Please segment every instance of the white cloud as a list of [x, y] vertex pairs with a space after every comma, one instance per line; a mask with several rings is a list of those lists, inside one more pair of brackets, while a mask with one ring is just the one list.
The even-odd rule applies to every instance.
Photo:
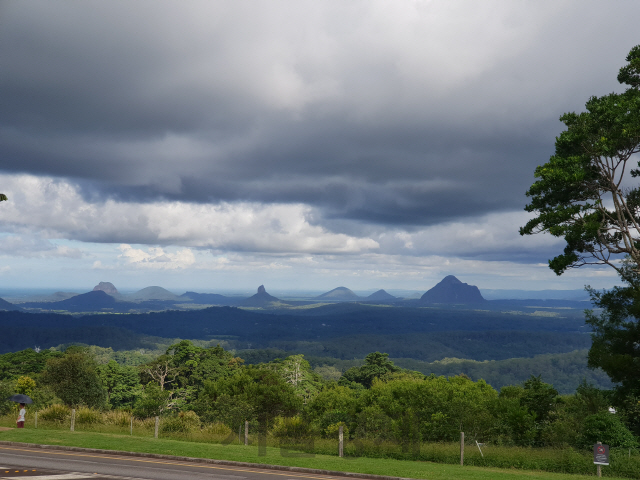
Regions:
[[127, 264], [132, 264], [138, 267], [160, 269], [183, 269], [188, 268], [196, 262], [195, 256], [190, 249], [184, 249], [174, 253], [165, 252], [161, 247], [150, 247], [146, 250], [134, 248], [127, 244], [123, 244], [119, 247], [122, 253], [118, 257], [125, 260]]
[[[237, 203], [197, 204], [183, 202], [129, 203], [110, 200], [92, 203], [81, 196], [78, 186], [68, 181], [27, 175], [0, 175], [0, 181], [12, 200], [3, 206], [0, 226], [6, 231], [40, 232], [43, 236], [92, 242], [111, 243], [174, 245], [221, 250], [265, 252], [294, 254], [307, 252], [318, 253], [356, 253], [377, 249], [379, 244], [375, 240], [328, 232], [320, 226], [311, 225], [306, 218], [311, 208], [300, 204], [289, 205], [281, 204], [264, 205], [244, 202]], [[142, 253], [132, 254], [131, 261], [156, 263], [164, 259], [163, 255], [146, 252], [149, 257], [141, 258]]]

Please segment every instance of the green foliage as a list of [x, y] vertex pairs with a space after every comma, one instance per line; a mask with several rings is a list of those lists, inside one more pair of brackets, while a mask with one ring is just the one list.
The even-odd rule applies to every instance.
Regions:
[[107, 397], [107, 405], [115, 408], [132, 407], [137, 399], [142, 395], [142, 387], [140, 383], [138, 371], [135, 367], [125, 366], [120, 366], [115, 360], [111, 360], [105, 365], [98, 365], [97, 370], [98, 374], [106, 391]]
[[629, 271], [626, 276], [627, 284], [621, 287], [615, 287], [609, 291], [601, 292], [590, 290], [592, 302], [602, 310], [597, 314], [591, 310], [587, 312], [587, 322], [592, 328], [592, 346], [589, 352], [588, 359], [589, 366], [593, 368], [600, 367], [609, 375], [613, 382], [620, 383], [619, 390], [625, 395], [640, 395], [640, 350], [636, 347], [640, 336], [640, 278], [634, 278]]
[[0, 415], [4, 415], [8, 414], [11, 410], [13, 403], [7, 400], [14, 392], [14, 383], [9, 381], [0, 381]]
[[166, 417], [163, 418], [161, 424], [161, 431], [165, 433], [167, 432], [180, 433], [190, 433], [200, 429], [201, 424], [200, 419], [196, 413], [192, 411], [188, 411], [184, 412], [179, 412], [178, 414]]
[[[547, 163], [537, 168], [534, 175], [538, 178], [526, 194], [532, 199], [526, 210], [537, 214], [520, 231], [522, 235], [545, 232], [566, 240], [565, 252], [549, 262], [552, 269], [559, 275], [569, 268], [591, 263], [605, 263], [619, 270], [611, 256], [622, 253], [630, 256], [635, 264], [640, 264], [640, 251], [635, 247], [638, 240], [638, 212], [635, 200], [637, 189], [624, 190], [620, 188], [627, 161], [640, 150], [640, 91], [635, 84], [622, 93], [590, 98], [583, 113], [567, 113], [559, 119], [568, 127], [556, 140], [556, 152]], [[637, 77], [637, 46], [628, 57], [631, 64], [621, 70], [619, 80], [634, 82]], [[605, 204], [610, 201], [614, 204], [612, 210]], [[635, 177], [637, 170], [630, 173]]]
[[84, 407], [79, 407], [76, 411], [75, 418], [75, 422], [80, 425], [90, 425], [100, 423], [102, 422], [102, 415], [100, 411], [95, 409]]
[[133, 411], [134, 416], [138, 418], [145, 418], [159, 416], [174, 406], [172, 403], [173, 392], [168, 390], [163, 390], [157, 385], [151, 382], [145, 386], [141, 395], [137, 399]]
[[356, 429], [354, 433], [356, 438], [365, 438], [386, 440], [390, 440], [396, 437], [395, 430], [395, 426], [393, 421], [382, 409], [379, 405], [372, 405], [363, 408], [357, 415], [355, 419]]
[[37, 383], [31, 378], [27, 376], [22, 376], [17, 379], [15, 385], [15, 389], [16, 393], [23, 394], [30, 396], [32, 396]]
[[534, 415], [537, 422], [542, 423], [549, 421], [550, 412], [555, 408], [556, 399], [558, 392], [549, 384], [542, 382], [540, 375], [536, 377], [532, 375], [529, 379], [524, 382], [522, 394], [520, 398], [520, 402], [528, 411]]
[[313, 371], [308, 361], [304, 359], [304, 355], [300, 354], [298, 355], [292, 355], [277, 363], [277, 370], [283, 379], [294, 388], [297, 395], [303, 398], [312, 398], [317, 392], [321, 385], [322, 381], [321, 377]]
[[638, 442], [626, 426], [625, 426], [617, 415], [606, 412], [601, 412], [587, 417], [584, 421], [583, 433], [581, 440], [582, 446], [587, 447], [593, 446], [598, 441], [613, 447], [622, 447], [629, 448], [638, 446]]
[[353, 367], [346, 371], [340, 380], [341, 384], [349, 385], [352, 382], [358, 383], [367, 388], [371, 387], [374, 379], [379, 378], [387, 374], [400, 371], [400, 368], [395, 366], [393, 362], [388, 357], [390, 356], [386, 353], [375, 352], [368, 354], [365, 358], [365, 363], [360, 367]]
[[103, 407], [105, 403], [106, 393], [97, 371], [97, 366], [95, 362], [83, 348], [69, 348], [61, 358], [50, 358], [43, 373], [43, 378], [61, 400], [68, 406], [86, 405], [92, 407]]
[[32, 376], [41, 372], [45, 368], [47, 360], [51, 358], [60, 358], [63, 354], [59, 352], [48, 350], [43, 350], [37, 352], [30, 348], [29, 349], [0, 355], [0, 380], [9, 379], [15, 379], [21, 376], [26, 375]]
[[294, 416], [292, 417], [278, 417], [274, 422], [271, 432], [272, 435], [277, 438], [288, 439], [294, 439], [298, 440], [312, 437], [312, 432], [310, 426], [301, 416]]
[[49, 421], [53, 421], [61, 423], [65, 421], [69, 418], [70, 414], [70, 409], [64, 405], [54, 404], [44, 409], [39, 411], [39, 416], [44, 420]]

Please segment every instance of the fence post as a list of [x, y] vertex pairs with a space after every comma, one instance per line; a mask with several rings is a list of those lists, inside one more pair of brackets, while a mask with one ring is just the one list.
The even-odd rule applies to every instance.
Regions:
[[463, 466], [464, 460], [464, 432], [460, 432], [460, 465]]
[[132, 435], [133, 423], [133, 416], [131, 416], [130, 419], [130, 435]]
[[38, 411], [36, 411], [35, 414], [35, 427], [37, 430], [37, 423], [38, 415]]
[[[601, 466], [599, 463], [597, 466], [597, 477], [601, 477]], [[598, 440], [597, 445], [601, 445], [603, 443], [599, 441]]]
[[71, 422], [70, 431], [74, 432], [75, 422], [75, 416], [76, 410], [74, 409], [72, 409], [71, 414]]
[[343, 431], [343, 427], [341, 424], [339, 427], [339, 457], [343, 458], [343, 450], [344, 440]]
[[159, 418], [157, 415], [155, 418], [155, 425], [154, 438], [158, 439], [159, 423]]
[[248, 444], [249, 425], [249, 423], [246, 419], [245, 421], [244, 430], [244, 445], [247, 446]]

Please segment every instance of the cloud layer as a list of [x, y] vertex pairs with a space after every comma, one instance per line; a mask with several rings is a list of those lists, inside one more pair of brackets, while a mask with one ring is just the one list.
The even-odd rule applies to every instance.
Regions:
[[[56, 2], [26, 0], [0, 3], [0, 153], [1, 191], [11, 195], [11, 205], [1, 205], [0, 226], [8, 253], [67, 256], [81, 253], [58, 251], [50, 239], [279, 256], [330, 255], [375, 255], [513, 262], [531, 265], [545, 261], [559, 246], [551, 239], [522, 240], [515, 231], [527, 218], [521, 213], [535, 166], [546, 161], [562, 125], [556, 120], [565, 111], [580, 110], [589, 97], [619, 89], [615, 77], [629, 49], [637, 42], [638, 2], [618, 1], [615, 9], [603, 9], [600, 2], [570, 1], [548, 2], [318, 1]], [[160, 264], [161, 255], [150, 254], [133, 263]]]

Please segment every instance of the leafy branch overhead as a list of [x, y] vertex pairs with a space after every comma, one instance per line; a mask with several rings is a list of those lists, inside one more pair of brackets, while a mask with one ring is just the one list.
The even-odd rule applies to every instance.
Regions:
[[586, 111], [581, 113], [566, 113], [560, 119], [568, 128], [556, 138], [555, 153], [546, 164], [539, 166], [534, 173], [537, 179], [526, 194], [532, 199], [525, 209], [537, 215], [519, 230], [524, 235], [546, 232], [565, 239], [566, 245], [563, 253], [549, 261], [550, 266], [558, 276], [567, 269], [587, 264], [608, 264], [622, 274], [622, 268], [617, 261], [620, 255], [627, 255], [636, 266], [640, 264], [640, 190], [638, 186], [628, 187], [628, 177], [640, 176], [640, 169], [633, 169], [634, 156], [640, 152], [640, 44], [632, 49], [626, 59], [629, 63], [620, 70], [618, 81], [629, 86], [622, 94], [612, 93], [602, 97], [591, 97], [586, 104]]

